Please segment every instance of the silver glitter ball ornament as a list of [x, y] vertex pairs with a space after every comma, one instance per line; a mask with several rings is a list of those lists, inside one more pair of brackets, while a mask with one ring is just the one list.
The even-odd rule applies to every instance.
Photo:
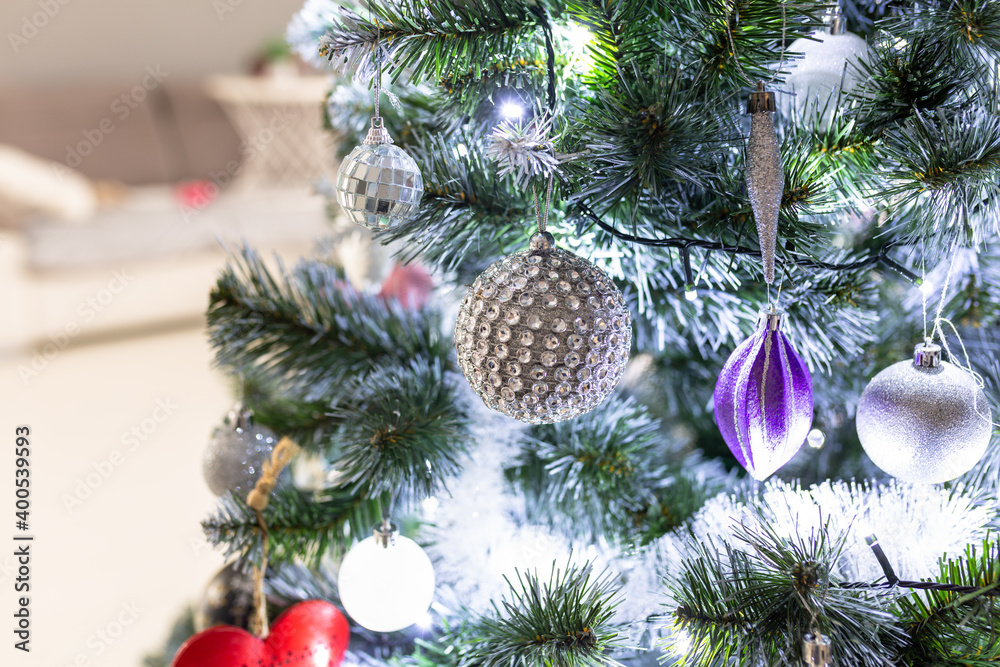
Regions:
[[203, 457], [203, 475], [210, 490], [218, 496], [228, 491], [244, 498], [254, 487], [260, 475], [264, 461], [268, 460], [274, 447], [278, 442], [278, 436], [270, 429], [252, 423], [251, 412], [238, 408], [228, 415], [223, 425], [215, 430]]
[[417, 213], [423, 193], [423, 180], [416, 162], [401, 148], [394, 146], [379, 117], [375, 117], [364, 143], [353, 149], [342, 161], [338, 171], [335, 187], [335, 197], [350, 219], [358, 224], [374, 230], [388, 229], [413, 218]]
[[857, 431], [864, 449], [875, 464], [891, 475], [907, 482], [938, 483], [953, 479], [971, 469], [987, 450], [992, 430], [992, 416], [985, 394], [970, 374], [940, 359], [940, 346], [919, 344], [916, 348], [914, 361], [899, 362], [877, 374], [863, 392], [857, 409]]
[[528, 248], [494, 263], [473, 283], [460, 307], [454, 334], [460, 369], [488, 407], [527, 423], [551, 423], [575, 417], [590, 411], [606, 399], [621, 378], [628, 359], [631, 342], [631, 320], [623, 295], [604, 271], [571, 252], [556, 247], [552, 236], [544, 231], [534, 235]]

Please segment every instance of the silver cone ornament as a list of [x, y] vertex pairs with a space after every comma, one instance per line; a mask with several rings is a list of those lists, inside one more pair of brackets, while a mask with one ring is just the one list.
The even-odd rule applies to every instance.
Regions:
[[748, 194], [756, 223], [761, 251], [765, 283], [771, 284], [774, 280], [775, 254], [777, 241], [778, 221], [784, 188], [783, 172], [779, 147], [772, 116], [776, 109], [774, 93], [765, 92], [763, 82], [757, 82], [757, 92], [750, 94], [747, 111], [751, 116], [751, 126], [746, 161]]

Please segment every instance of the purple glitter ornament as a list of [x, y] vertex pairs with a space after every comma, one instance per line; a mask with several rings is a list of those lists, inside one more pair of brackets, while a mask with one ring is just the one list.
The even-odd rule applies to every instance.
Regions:
[[804, 442], [812, 423], [813, 403], [811, 377], [806, 365], [779, 329], [783, 312], [772, 310], [761, 312], [757, 332], [737, 348], [728, 359], [719, 375], [714, 394], [715, 416], [721, 433], [739, 463], [757, 480], [764, 480], [792, 458]]

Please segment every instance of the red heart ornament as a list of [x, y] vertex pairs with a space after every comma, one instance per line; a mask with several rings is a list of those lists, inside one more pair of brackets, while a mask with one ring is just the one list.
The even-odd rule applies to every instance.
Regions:
[[336, 667], [340, 664], [347, 647], [349, 636], [349, 625], [344, 615], [334, 606], [324, 601], [314, 600], [296, 604], [281, 614], [272, 626], [270, 635], [263, 641], [241, 629], [230, 626], [216, 626], [199, 633], [187, 641], [173, 658], [172, 667], [317, 667]]

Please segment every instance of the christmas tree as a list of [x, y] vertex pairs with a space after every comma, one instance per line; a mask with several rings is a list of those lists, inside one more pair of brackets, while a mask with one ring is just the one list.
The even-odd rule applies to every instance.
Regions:
[[[211, 295], [207, 323], [219, 365], [239, 379], [245, 414], [221, 430], [222, 445], [259, 456], [213, 463], [223, 496], [204, 530], [266, 593], [271, 612], [309, 598], [344, 606], [353, 621], [348, 651], [303, 664], [420, 665], [983, 665], [1000, 663], [1000, 549], [996, 540], [1000, 459], [992, 422], [1000, 377], [1000, 256], [1000, 4], [986, 0], [844, 0], [839, 7], [809, 0], [384, 1], [360, 5], [309, 0], [288, 28], [296, 52], [337, 75], [326, 111], [350, 169], [326, 186], [332, 217], [345, 209], [406, 261], [432, 268], [437, 286], [431, 295], [405, 279], [378, 292], [350, 287], [339, 267], [321, 259], [274, 269], [249, 247], [235, 254]], [[394, 140], [392, 168], [356, 167], [367, 155], [387, 156]], [[270, 455], [276, 464], [262, 488], [255, 475]], [[284, 477], [280, 458], [301, 449]]]

